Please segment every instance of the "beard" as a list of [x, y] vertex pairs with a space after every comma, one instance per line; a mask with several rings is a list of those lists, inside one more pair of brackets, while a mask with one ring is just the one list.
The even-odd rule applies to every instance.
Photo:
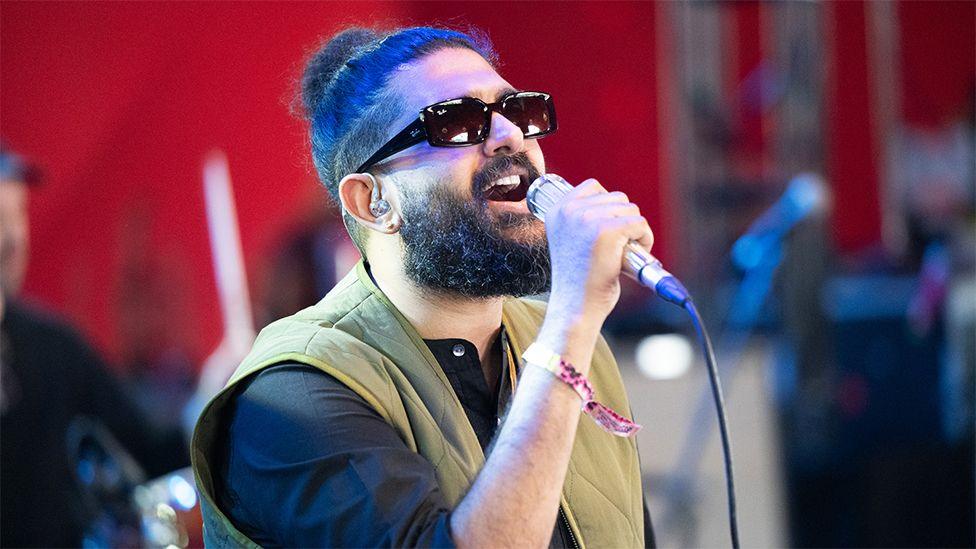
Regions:
[[532, 215], [505, 213], [493, 219], [486, 200], [481, 192], [482, 182], [494, 180], [500, 172], [512, 165], [527, 165], [531, 181], [539, 173], [523, 154], [497, 158], [473, 178], [473, 198], [466, 198], [455, 193], [449, 183], [436, 184], [429, 193], [405, 195], [402, 206], [403, 222], [400, 232], [404, 246], [403, 261], [406, 275], [418, 286], [437, 292], [482, 299], [506, 296], [522, 297], [549, 291], [551, 280], [549, 250], [544, 236], [539, 236], [538, 225], [542, 223]]

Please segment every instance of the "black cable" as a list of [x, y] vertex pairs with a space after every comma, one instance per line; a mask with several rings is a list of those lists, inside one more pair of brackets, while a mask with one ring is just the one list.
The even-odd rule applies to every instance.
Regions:
[[726, 477], [731, 540], [733, 549], [739, 549], [739, 544], [736, 514], [736, 504], [731, 446], [727, 426], [724, 401], [713, 348], [709, 335], [693, 302], [687, 298], [682, 306], [690, 315], [705, 356], [709, 376], [717, 412], [724, 458]]

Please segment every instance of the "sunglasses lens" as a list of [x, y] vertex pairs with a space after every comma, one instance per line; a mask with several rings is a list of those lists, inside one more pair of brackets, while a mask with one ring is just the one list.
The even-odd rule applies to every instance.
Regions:
[[424, 119], [428, 129], [429, 138], [436, 143], [453, 146], [479, 143], [483, 141], [486, 130], [486, 109], [482, 103], [466, 98], [440, 103], [426, 108], [424, 112]]
[[520, 127], [526, 137], [532, 137], [548, 133], [553, 127], [554, 117], [549, 104], [545, 96], [540, 94], [519, 94], [506, 99], [502, 109], [502, 115]]

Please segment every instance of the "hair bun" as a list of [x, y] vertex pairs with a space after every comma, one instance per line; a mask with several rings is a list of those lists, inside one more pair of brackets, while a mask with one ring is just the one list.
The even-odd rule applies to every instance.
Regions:
[[324, 92], [342, 66], [355, 55], [358, 50], [380, 37], [374, 30], [356, 27], [342, 31], [316, 50], [314, 54], [308, 59], [301, 81], [301, 101], [306, 119], [311, 119]]

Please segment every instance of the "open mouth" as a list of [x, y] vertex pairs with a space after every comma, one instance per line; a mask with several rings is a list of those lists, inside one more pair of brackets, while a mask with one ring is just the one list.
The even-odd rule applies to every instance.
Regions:
[[490, 201], [496, 201], [517, 202], [523, 200], [526, 196], [527, 189], [530, 183], [527, 176], [523, 175], [514, 174], [497, 179], [486, 184], [482, 190], [483, 196]]

